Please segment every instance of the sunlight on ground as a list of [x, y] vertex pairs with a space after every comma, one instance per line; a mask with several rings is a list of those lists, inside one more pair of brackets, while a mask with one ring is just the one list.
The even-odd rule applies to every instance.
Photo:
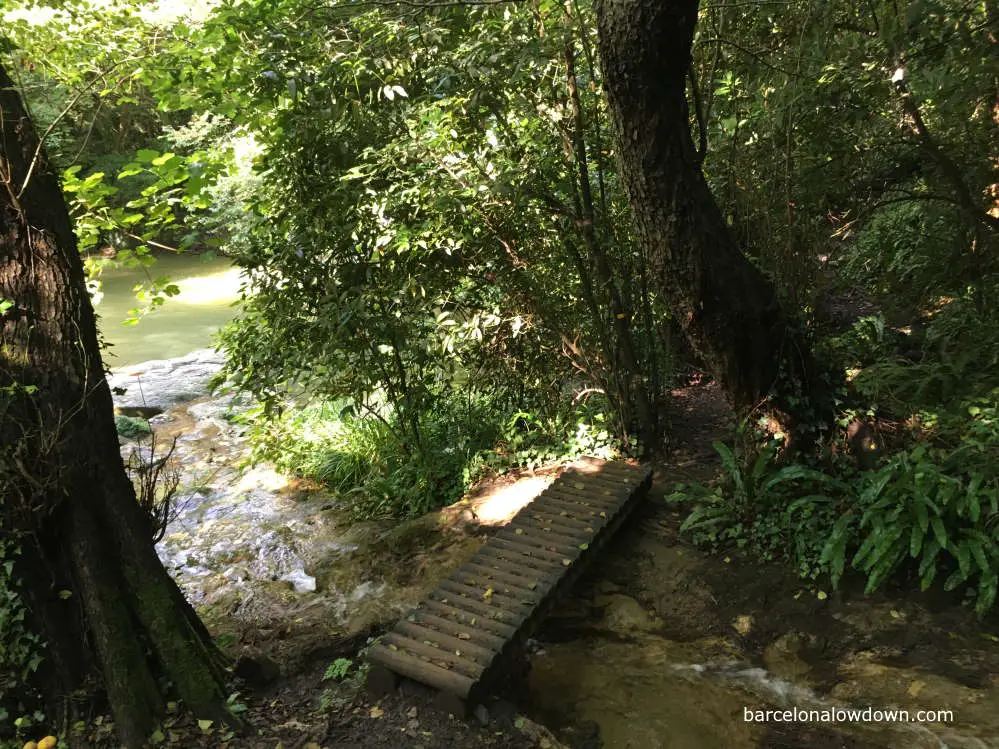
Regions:
[[289, 485], [288, 478], [270, 469], [262, 468], [253, 468], [247, 470], [241, 477], [239, 481], [232, 489], [234, 495], [256, 489], [262, 489], [269, 492], [277, 492]]
[[521, 509], [528, 504], [539, 494], [553, 482], [554, 476], [524, 477], [512, 483], [487, 489], [483, 494], [469, 498], [464, 507], [473, 510], [479, 523], [485, 525], [495, 525], [507, 523]]
[[584, 457], [573, 463], [573, 468], [581, 473], [590, 474], [599, 472], [602, 468], [605, 462], [604, 460], [596, 458], [588, 458]]
[[[563, 466], [553, 464], [531, 473], [524, 468], [517, 476], [517, 472], [484, 480], [462, 500], [441, 510], [443, 520], [450, 522], [459, 520], [488, 526], [505, 525], [524, 507], [551, 485], [560, 474]], [[596, 458], [580, 458], [572, 463], [571, 467], [583, 473], [593, 473], [600, 470], [606, 461]]]

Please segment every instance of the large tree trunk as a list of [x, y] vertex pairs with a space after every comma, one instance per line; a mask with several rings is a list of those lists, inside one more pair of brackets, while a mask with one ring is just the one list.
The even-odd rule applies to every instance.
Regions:
[[786, 386], [777, 392], [777, 406], [800, 423], [817, 418], [812, 408], [819, 378], [800, 328], [791, 324], [769, 279], [740, 252], [706, 183], [690, 131], [685, 79], [691, 63], [691, 48], [698, 12], [698, 0], [601, 0], [598, 10], [600, 46], [604, 83], [617, 131], [618, 158], [641, 240], [644, 245], [663, 294], [690, 343], [741, 413], [761, 404], [782, 372], [781, 382], [800, 382], [807, 397], [793, 397]]
[[18, 540], [23, 552], [13, 560], [34, 629], [48, 644], [32, 685], [44, 704], [50, 729], [63, 729], [79, 712], [72, 700], [96, 680], [108, 696], [122, 743], [129, 748], [143, 745], [165, 704], [157, 682], [165, 676], [199, 718], [224, 719], [224, 692], [216, 652], [174, 583], [163, 568], [150, 541], [150, 524], [138, 504], [120, 457], [109, 390], [100, 357], [94, 312], [86, 291], [83, 267], [58, 181], [52, 173], [19, 96], [6, 72], [0, 67], [0, 299], [14, 303], [0, 314], [0, 537]]

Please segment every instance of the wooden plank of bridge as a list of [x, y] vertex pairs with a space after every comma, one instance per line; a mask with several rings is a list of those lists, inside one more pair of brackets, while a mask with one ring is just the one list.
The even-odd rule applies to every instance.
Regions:
[[551, 609], [556, 598], [574, 583], [647, 492], [651, 483], [651, 470], [619, 462], [609, 462], [567, 471], [522, 510], [504, 528], [486, 542], [471, 560], [456, 570], [369, 650], [369, 688], [378, 695], [395, 689], [399, 675], [438, 689], [438, 705], [449, 712], [465, 715], [511, 665], [512, 657]]

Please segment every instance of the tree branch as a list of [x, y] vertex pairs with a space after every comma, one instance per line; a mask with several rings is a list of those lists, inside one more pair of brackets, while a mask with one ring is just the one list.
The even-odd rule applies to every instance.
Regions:
[[707, 38], [697, 40], [696, 44], [708, 44], [715, 43], [724, 44], [732, 47], [751, 57], [765, 67], [791, 77], [798, 77], [798, 75], [792, 72], [771, 63], [764, 59], [761, 54], [730, 40], [722, 38]]
[[703, 163], [706, 153], [708, 145], [708, 139], [705, 118], [695, 68], [692, 61], [687, 75], [690, 81], [693, 103], [698, 130], [698, 142], [697, 157], [699, 162]]
[[910, 120], [910, 126], [917, 138], [917, 142], [935, 163], [944, 179], [949, 183], [956, 195], [956, 201], [974, 223], [989, 232], [989, 241], [994, 242], [999, 232], [999, 219], [987, 213], [975, 199], [959, 167], [939, 146], [927, 127], [922, 117], [921, 112], [904, 79], [904, 68], [900, 68], [902, 76], [895, 80], [895, 87], [899, 95], [903, 111]]

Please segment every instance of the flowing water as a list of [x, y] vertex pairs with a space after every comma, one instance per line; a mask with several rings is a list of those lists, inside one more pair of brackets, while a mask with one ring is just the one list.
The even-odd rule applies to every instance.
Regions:
[[[110, 346], [104, 353], [105, 363], [113, 369], [149, 360], [174, 358], [211, 346], [213, 334], [234, 317], [237, 310], [233, 305], [239, 300], [240, 273], [227, 259], [220, 257], [209, 259], [204, 256], [171, 253], [158, 256], [156, 263], [149, 268], [120, 268], [107, 271], [102, 275], [101, 293], [94, 299], [102, 336]], [[130, 310], [140, 306], [134, 295], [134, 286], [161, 276], [169, 277], [180, 289], [180, 294], [167, 300], [163, 306], [143, 317], [137, 325], [124, 325]]]
[[[682, 643], [651, 634], [631, 632], [628, 638], [595, 636], [552, 645], [534, 661], [528, 684], [528, 698], [554, 720], [592, 721], [598, 726], [604, 747], [616, 749], [752, 749], [763, 746], [793, 746], [764, 741], [765, 726], [745, 719], [744, 710], [842, 711], [856, 706], [816, 694], [805, 684], [783, 679], [764, 669], [755, 667], [726, 652], [725, 643], [714, 638]], [[875, 749], [994, 749], [999, 741], [996, 730], [999, 689], [970, 690], [937, 677], [898, 668], [883, 672], [858, 674], [857, 685], [864, 699], [880, 706], [905, 705], [909, 684], [930, 684], [937, 705], [956, 709], [954, 725], [899, 722], [855, 722], [790, 724], [801, 731], [835, 731], [844, 741], [803, 741], [808, 747], [859, 746]], [[901, 689], [891, 694], [891, 686], [901, 684]]]

